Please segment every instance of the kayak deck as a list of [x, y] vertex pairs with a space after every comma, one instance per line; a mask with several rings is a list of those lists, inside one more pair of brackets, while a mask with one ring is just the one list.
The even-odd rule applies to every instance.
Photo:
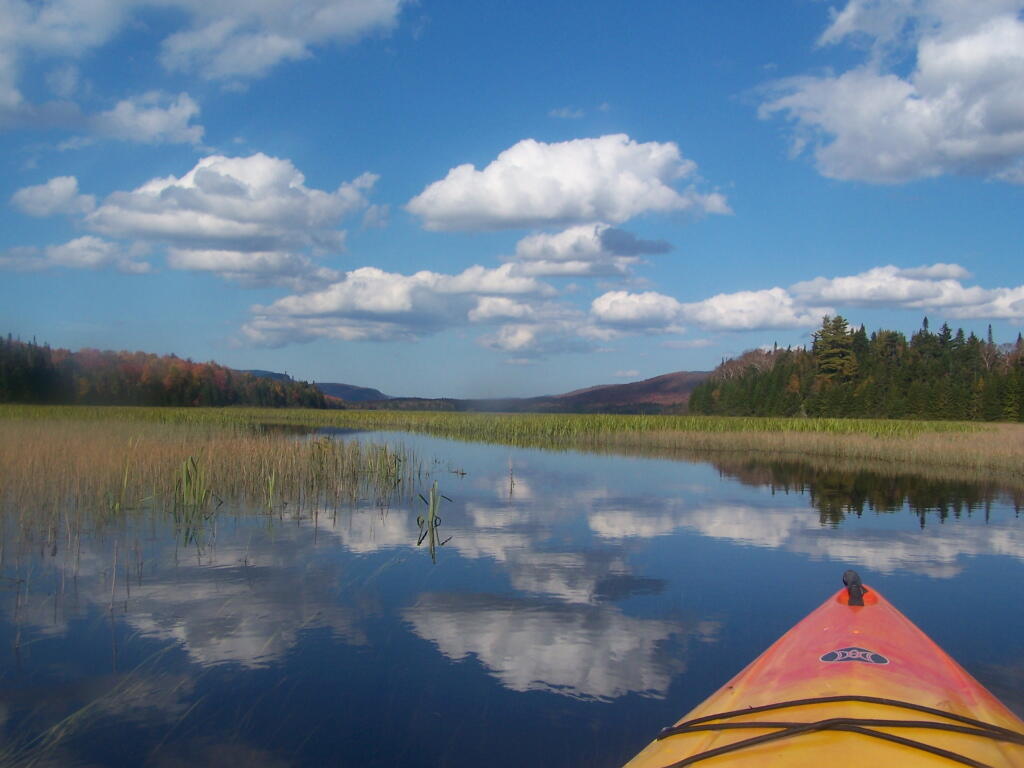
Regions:
[[851, 599], [852, 588], [841, 590], [794, 627], [718, 691], [676, 723], [626, 765], [630, 768], [660, 768], [697, 764], [711, 768], [728, 766], [863, 767], [962, 765], [1024, 768], [1024, 723], [876, 591], [863, 589], [854, 573], [862, 596]]

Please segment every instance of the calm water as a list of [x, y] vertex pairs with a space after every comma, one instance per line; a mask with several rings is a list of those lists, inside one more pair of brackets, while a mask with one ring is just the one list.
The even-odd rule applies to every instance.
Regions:
[[7, 747], [38, 737], [37, 764], [70, 766], [333, 765], [358, 766], [619, 766], [665, 726], [703, 699], [839, 586], [842, 571], [851, 565], [1015, 710], [1024, 715], [1024, 524], [1012, 500], [976, 487], [820, 473], [798, 465], [700, 464], [468, 445], [418, 436], [368, 435], [365, 439], [401, 441], [417, 452], [444, 495], [438, 547], [418, 546], [420, 501], [298, 519], [222, 511], [201, 546], [182, 546], [164, 520], [143, 516], [94, 530], [70, 551], [60, 539], [18, 547], [12, 524], [5, 524], [0, 582], [0, 718]]

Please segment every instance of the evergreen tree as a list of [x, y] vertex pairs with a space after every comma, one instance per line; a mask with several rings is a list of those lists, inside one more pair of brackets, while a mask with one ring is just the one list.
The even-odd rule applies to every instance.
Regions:
[[989, 328], [986, 341], [944, 323], [936, 335], [928, 330], [927, 317], [908, 343], [902, 332], [879, 330], [868, 334], [862, 326], [852, 333], [844, 317], [824, 317], [821, 328], [814, 333], [811, 349], [756, 351], [722, 363], [691, 397], [693, 412], [729, 414], [847, 416], [1024, 421], [1024, 336], [1019, 334], [1016, 344], [997, 347]]
[[814, 333], [812, 349], [817, 367], [819, 381], [826, 387], [851, 380], [856, 374], [857, 366], [853, 351], [853, 335], [849, 332], [848, 323], [842, 316], [838, 315], [833, 318], [828, 316], [824, 317], [821, 328]]

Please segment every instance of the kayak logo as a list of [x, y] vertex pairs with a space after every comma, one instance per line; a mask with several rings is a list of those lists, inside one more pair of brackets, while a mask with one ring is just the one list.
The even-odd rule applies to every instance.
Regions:
[[889, 660], [882, 655], [864, 648], [856, 647], [849, 647], [831, 651], [821, 656], [820, 661], [829, 663], [836, 662], [861, 662], [873, 664], [888, 664]]

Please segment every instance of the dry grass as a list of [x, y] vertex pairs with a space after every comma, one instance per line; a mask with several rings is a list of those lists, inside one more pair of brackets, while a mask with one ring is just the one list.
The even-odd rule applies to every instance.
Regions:
[[345, 411], [333, 417], [348, 426], [372, 429], [402, 429], [453, 438], [559, 450], [579, 450], [704, 461], [723, 455], [752, 456], [767, 460], [801, 460], [820, 466], [835, 465], [890, 474], [896, 472], [996, 485], [1009, 490], [1024, 490], [1024, 424], [909, 421], [854, 419], [812, 419], [581, 415], [517, 415]]
[[[579, 450], [663, 456], [699, 460], [726, 454], [745, 454], [770, 459], [795, 459], [889, 472], [900, 471], [1024, 489], [1024, 425], [851, 419], [807, 419], [600, 415], [499, 414], [385, 411], [322, 411], [279, 409], [190, 409], [0, 406], [0, 462], [16, 464], [10, 471], [0, 466], [0, 493], [9, 494], [11, 482], [38, 483], [52, 468], [61, 468], [55, 486], [42, 488], [55, 501], [115, 494], [127, 466], [134, 493], [158, 497], [168, 493], [169, 469], [192, 455], [201, 457], [214, 494], [252, 501], [277, 491], [302, 504], [327, 468], [316, 469], [325, 460], [334, 472], [383, 461], [377, 469], [387, 475], [387, 461], [372, 453], [320, 456], [314, 446], [283, 435], [259, 434], [260, 425], [282, 425], [300, 432], [322, 426], [419, 432], [460, 440], [496, 443], [553, 450]], [[351, 479], [345, 485], [316, 491], [352, 496]], [[38, 430], [48, 447], [32, 448], [32, 429]], [[130, 464], [130, 456], [148, 457], [136, 467]], [[68, 441], [63, 448], [53, 444], [59, 433]], [[354, 446], [332, 451], [360, 451]]]
[[836, 436], [828, 433], [781, 432], [777, 433], [752, 432], [720, 433], [664, 431], [639, 434], [622, 434], [589, 441], [589, 447], [596, 450], [621, 451], [636, 455], [649, 455], [701, 460], [726, 455], [761, 457], [766, 460], [801, 460], [821, 466], [834, 466], [875, 471], [883, 474], [912, 472], [936, 477], [997, 484], [1014, 489], [1024, 489], [1024, 424], [993, 424], [981, 430], [968, 432], [930, 433], [885, 438], [862, 434]]
[[119, 515], [143, 508], [175, 510], [185, 507], [243, 506], [269, 511], [335, 508], [361, 499], [384, 504], [396, 493], [412, 494], [412, 479], [419, 471], [417, 464], [403, 451], [349, 441], [303, 438], [284, 432], [208, 425], [147, 423], [118, 420], [100, 421], [9, 419], [0, 421], [0, 505], [43, 519], [72, 510], [92, 516]]
[[964, 422], [864, 419], [590, 414], [511, 414], [440, 412], [276, 409], [242, 408], [174, 408], [0, 405], [0, 423], [7, 419], [65, 420], [106, 422], [113, 420], [152, 423], [234, 426], [255, 425], [333, 426], [375, 430], [395, 430], [439, 434], [459, 439], [486, 440], [508, 444], [524, 444], [545, 440], [581, 439], [598, 435], [628, 433], [675, 432], [722, 433], [757, 432], [778, 433], [823, 433], [837, 435], [865, 434], [876, 437], [895, 437], [921, 434], [984, 431], [990, 425]]

